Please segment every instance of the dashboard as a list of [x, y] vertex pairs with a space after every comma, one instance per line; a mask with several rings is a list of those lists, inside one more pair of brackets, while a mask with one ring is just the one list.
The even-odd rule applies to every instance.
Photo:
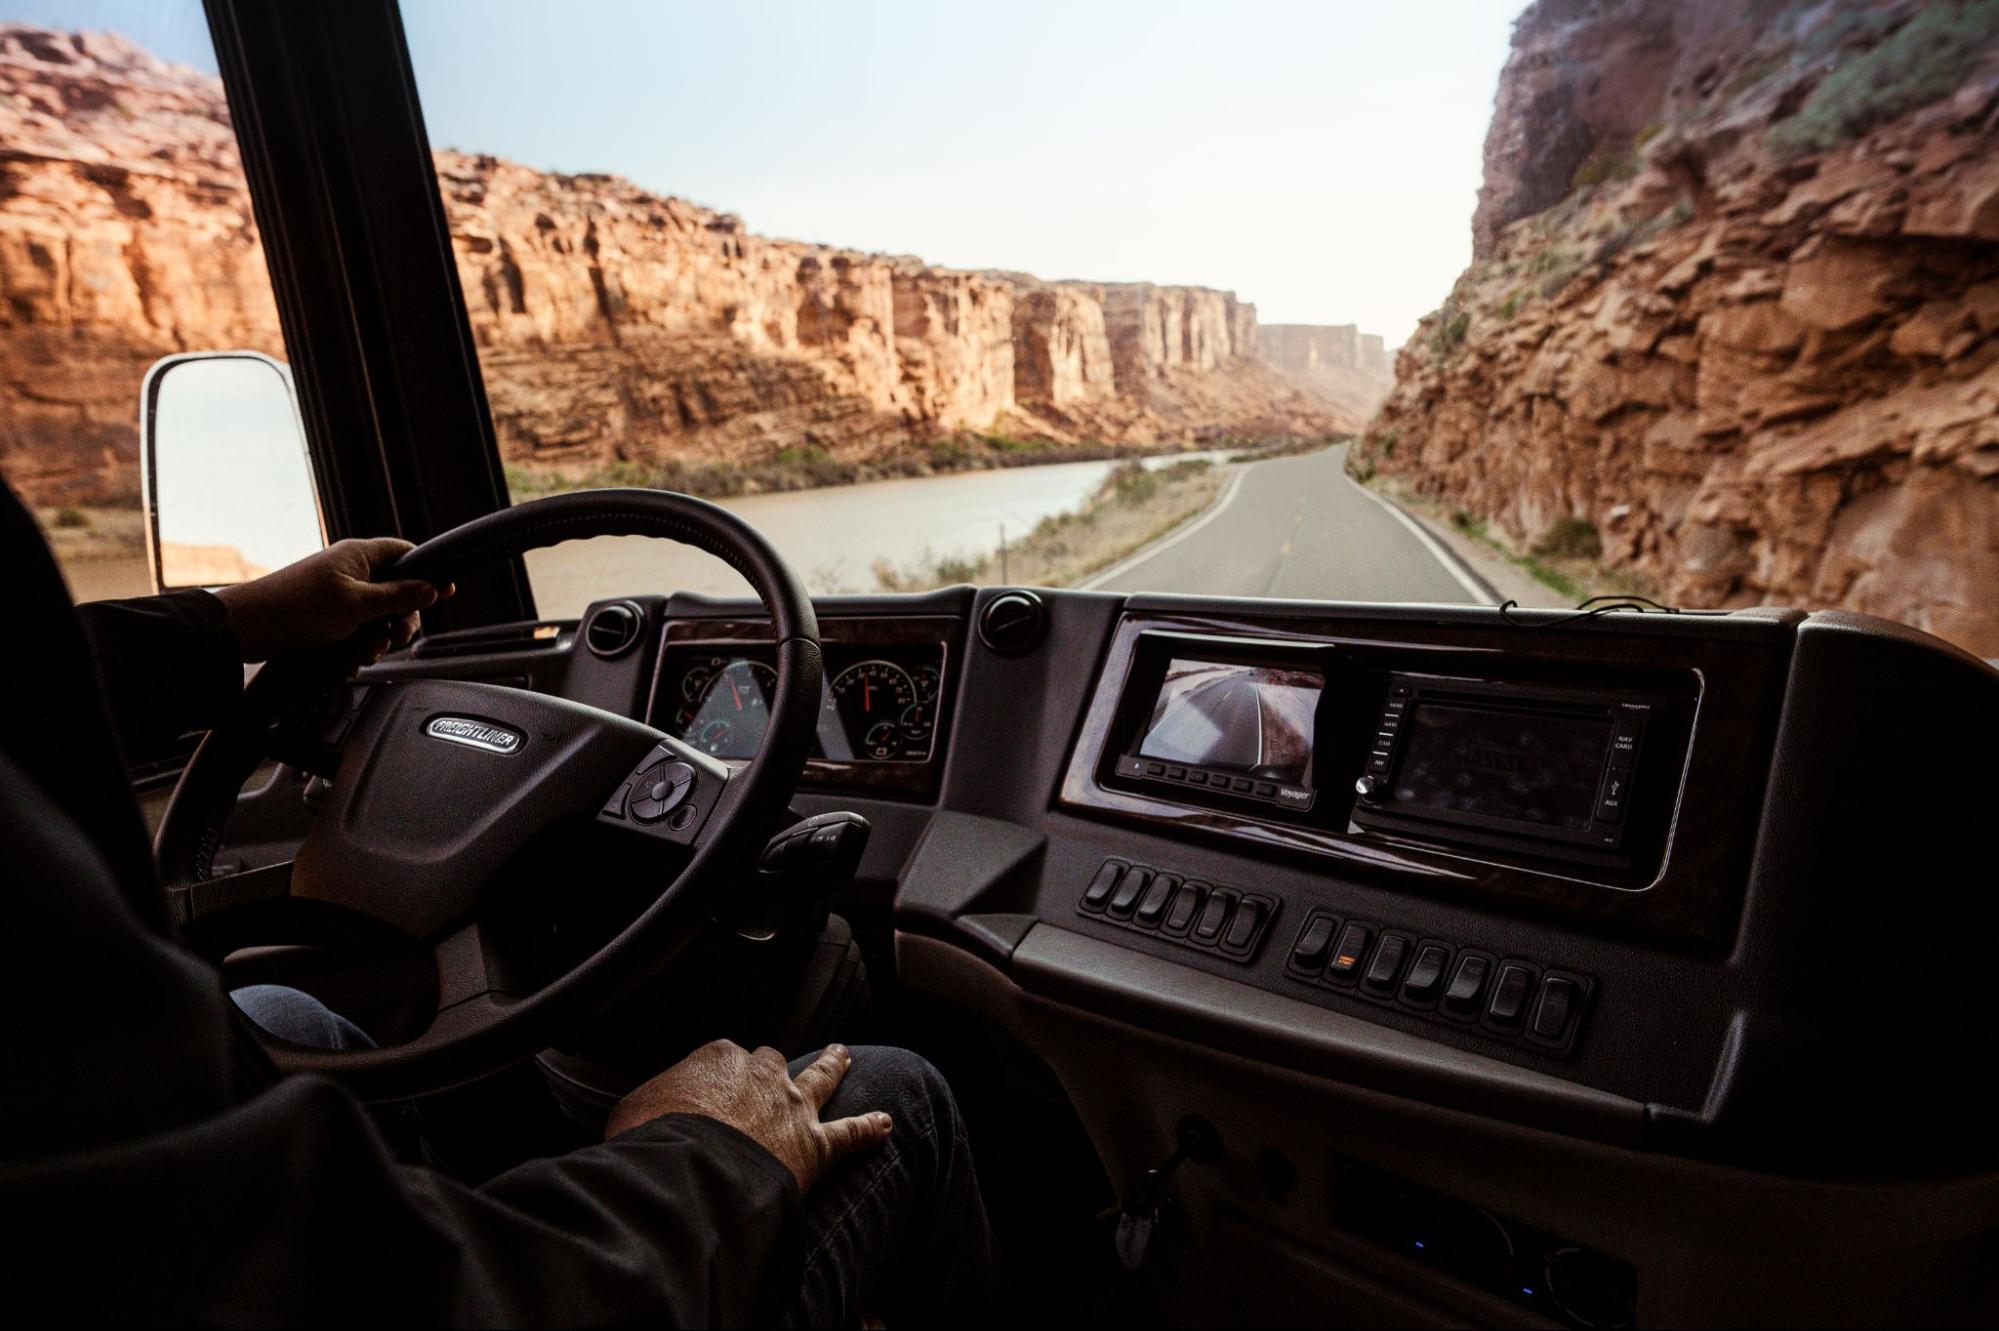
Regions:
[[[1948, 1215], [1999, 1217], [1998, 1144], [1983, 1107], [1995, 997], [1986, 979], [1999, 908], [1984, 830], [1999, 799], [1990, 771], [1961, 762], [1999, 743], [1999, 670], [1918, 633], [1844, 612], [1614, 613], [1590, 618], [1474, 607], [1348, 605], [960, 588], [921, 595], [820, 598], [827, 673], [817, 743], [793, 806], [804, 815], [852, 809], [875, 828], [845, 914], [890, 925], [897, 984], [974, 1011], [1025, 1043], [1059, 1078], [1115, 1179], [1158, 1165], [1190, 1111], [1228, 1134], [1228, 1163], [1178, 1175], [1216, 1270], [1215, 1317], [1295, 1286], [1407, 1321], [1404, 1304], [1366, 1304], [1367, 1281], [1427, 1290], [1459, 1322], [1592, 1325], [1711, 1320], [1759, 1307], [1768, 1317], [1844, 1319], [1896, 1280], [1859, 1283], [1862, 1247], [1904, 1254], [1938, 1204], [1921, 1180], [1960, 1179]], [[644, 719], [729, 762], [754, 750], [770, 686], [769, 626], [754, 604], [688, 596], [628, 598], [644, 632], [599, 651], [591, 613], [552, 640], [442, 639], [367, 672], [503, 679]], [[1604, 1271], [1618, 1314], [1584, 1317], [1546, 1293], [1555, 1269]], [[1431, 1226], [1444, 1216], [1504, 1248], [1449, 1267]], [[1710, 1272], [1768, 1248], [1753, 1306]], [[1297, 1167], [1281, 1206], [1277, 1155]], [[1930, 1289], [1956, 1289], [1940, 1254]]]

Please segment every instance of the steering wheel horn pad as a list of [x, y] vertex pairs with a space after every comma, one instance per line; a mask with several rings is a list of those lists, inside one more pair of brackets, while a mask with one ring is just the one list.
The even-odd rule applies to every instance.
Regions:
[[638, 723], [565, 700], [493, 684], [419, 679], [377, 686], [348, 739], [340, 769], [294, 863], [292, 894], [357, 910], [414, 937], [429, 938], [470, 918], [479, 889], [530, 839], [560, 817], [593, 814], [659, 740], [657, 733]]

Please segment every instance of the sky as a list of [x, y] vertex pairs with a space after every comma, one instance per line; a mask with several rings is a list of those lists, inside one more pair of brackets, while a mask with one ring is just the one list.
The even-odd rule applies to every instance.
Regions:
[[[900, 254], [951, 267], [1012, 269], [1047, 277], [1190, 283], [1229, 289], [1258, 305], [1261, 322], [1356, 323], [1397, 345], [1445, 295], [1468, 259], [1483, 140], [1518, 0], [1426, 0], [1422, 3], [1126, 0], [942, 0], [753, 0], [727, 5], [662, 0], [403, 0], [403, 17], [432, 144], [498, 154], [545, 170], [618, 172], [644, 187], [738, 214], [759, 234]], [[213, 69], [195, 0], [0, 0], [0, 16], [124, 31], [166, 57]]]

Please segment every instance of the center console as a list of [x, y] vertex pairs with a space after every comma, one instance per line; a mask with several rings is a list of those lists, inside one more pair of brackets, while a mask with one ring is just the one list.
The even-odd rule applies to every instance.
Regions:
[[1715, 939], [1727, 928], [1728, 894], [1754, 825], [1753, 771], [1775, 665], [1763, 636], [1716, 618], [1712, 634], [1566, 635], [1540, 652], [1532, 629], [1434, 623], [1400, 637], [1378, 620], [1179, 621], [1167, 614], [1127, 614], [1120, 622], [1060, 791], [1064, 806], [1371, 869], [1432, 893], [1465, 893], [1691, 940]]

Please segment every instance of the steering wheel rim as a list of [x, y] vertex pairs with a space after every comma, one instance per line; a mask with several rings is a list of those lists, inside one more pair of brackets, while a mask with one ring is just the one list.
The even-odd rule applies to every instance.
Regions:
[[[568, 540], [601, 535], [644, 535], [673, 540], [721, 557], [747, 579], [772, 619], [777, 682], [763, 738], [749, 766], [721, 778], [710, 762], [708, 781], [721, 782], [692, 837], [674, 839], [693, 851], [683, 867], [626, 928], [568, 971], [524, 997], [501, 1003], [491, 990], [437, 1011], [425, 1032], [404, 1043], [363, 1051], [309, 1050], [270, 1040], [265, 1045], [281, 1071], [331, 1074], [369, 1100], [408, 1098], [479, 1079], [547, 1048], [567, 1027], [659, 974], [709, 916], [710, 900], [732, 865], [749, 864], [788, 805], [807, 758], [819, 709], [823, 665], [813, 604], [801, 581], [760, 533], [734, 513], [689, 496], [654, 490], [614, 489], [549, 497], [482, 516], [408, 551], [384, 576], [442, 582], [482, 565]], [[273, 660], [251, 681], [236, 712], [205, 737], [183, 772], [156, 836], [156, 854], [179, 928], [269, 896], [271, 882], [250, 886], [263, 870], [216, 879], [210, 871], [220, 828], [243, 783], [265, 754], [271, 724], [287, 704], [340, 678], [326, 655]], [[650, 757], [702, 762], [692, 750], [651, 727], [577, 704], [495, 685], [456, 684], [453, 696], [462, 702], [468, 689], [496, 704], [504, 694], [529, 717], [607, 734], [596, 749], [615, 754], [651, 737]], [[361, 786], [392, 745], [409, 742], [391, 683], [369, 696], [385, 710], [372, 732], [356, 721], [348, 736], [364, 735], [369, 750], [343, 757], [339, 785]], [[449, 947], [462, 958], [477, 915], [464, 929], [433, 943], [443, 973]], [[323, 823], [354, 811], [322, 806], [296, 863], [305, 867]], [[441, 764], [456, 760], [455, 745], [411, 756]], [[598, 752], [580, 770], [601, 774], [610, 760]], [[544, 783], [562, 774], [544, 766], [531, 773]], [[287, 871], [282, 895], [294, 890]]]

